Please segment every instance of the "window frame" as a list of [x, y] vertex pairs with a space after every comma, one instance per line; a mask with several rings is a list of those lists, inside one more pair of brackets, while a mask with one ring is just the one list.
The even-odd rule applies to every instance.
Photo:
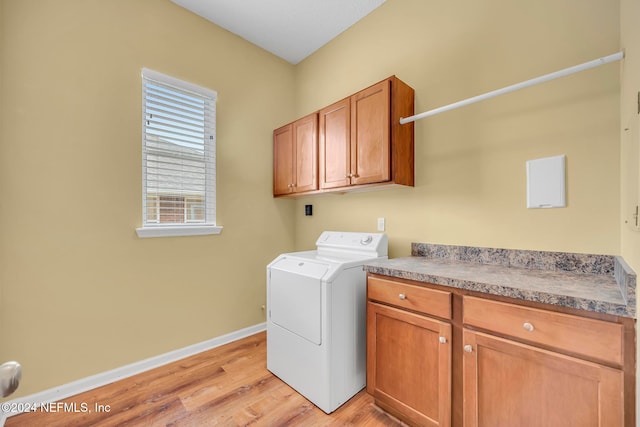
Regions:
[[[136, 228], [137, 235], [142, 238], [149, 237], [163, 237], [186, 236], [220, 234], [223, 227], [216, 224], [216, 112], [217, 92], [146, 68], [143, 68], [141, 73], [142, 113], [142, 196], [142, 226]], [[161, 194], [150, 195], [157, 198], [156, 217], [158, 222], [149, 222], [147, 215], [147, 201], [149, 196], [147, 190], [146, 164], [147, 160], [146, 135], [146, 128], [145, 123], [147, 119], [146, 112], [145, 83], [148, 79], [165, 87], [169, 86], [181, 91], [186, 91], [203, 98], [209, 98], [211, 107], [211, 130], [208, 141], [205, 136], [204, 146], [210, 160], [205, 163], [206, 172], [205, 177], [206, 189], [203, 202], [205, 209], [208, 213], [204, 223], [195, 223], [186, 219], [191, 215], [187, 211], [186, 200], [193, 197], [184, 194], [184, 223], [160, 223], [160, 212]]]

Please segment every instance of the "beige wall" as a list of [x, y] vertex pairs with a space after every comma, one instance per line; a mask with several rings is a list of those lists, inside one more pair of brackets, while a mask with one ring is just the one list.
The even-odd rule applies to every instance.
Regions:
[[[4, 53], [4, 22], [3, 18], [4, 0], [0, 0], [0, 164], [2, 158], [3, 152], [2, 148], [3, 144], [3, 129], [5, 128], [4, 119], [4, 103], [2, 102], [3, 92]], [[2, 256], [2, 239], [0, 236], [0, 343], [4, 335], [4, 323], [2, 319], [2, 312], [4, 308], [3, 299], [3, 285], [1, 273], [6, 267], [5, 263]], [[0, 363], [4, 363], [3, 352], [2, 348], [5, 347], [1, 344], [0, 344]], [[0, 200], [0, 224], [2, 224], [2, 212], [4, 203]], [[2, 173], [0, 170], [0, 192], [4, 188], [2, 181]]]
[[[629, 226], [629, 222], [633, 221], [634, 206], [640, 204], [640, 118], [638, 110], [638, 94], [640, 90], [640, 28], [637, 22], [637, 18], [640, 14], [640, 0], [621, 0], [621, 45], [625, 50], [625, 62], [621, 74], [621, 129], [623, 129], [621, 141], [621, 253], [624, 258], [636, 272], [640, 274], [640, 232], [636, 231]], [[637, 380], [637, 403], [636, 414], [640, 414], [640, 381]], [[640, 340], [636, 351], [640, 354]]]
[[[4, 104], [2, 101], [3, 73], [4, 53], [3, 55], [4, 47], [4, 33], [3, 12], [4, 0], [0, 0], [0, 157], [2, 154], [2, 143], [3, 139], [2, 134], [2, 129], [4, 129], [4, 115], [3, 108]], [[0, 279], [0, 341], [4, 334], [4, 323], [2, 322], [3, 296], [3, 289], [2, 282]], [[4, 271], [5, 265], [1, 255], [0, 258], [0, 271]], [[0, 363], [4, 362], [2, 359], [2, 347], [0, 344]], [[2, 209], [3, 203], [0, 201], [0, 218], [2, 215]], [[0, 182], [0, 191], [3, 187], [2, 180]], [[2, 240], [0, 237], [0, 249], [2, 246]], [[0, 225], [2, 220], [0, 220]]]
[[[0, 287], [2, 295], [0, 310], [0, 362], [14, 358], [24, 364], [23, 382], [15, 398], [202, 341], [265, 321], [261, 307], [265, 302], [265, 265], [278, 254], [293, 249], [293, 201], [275, 201], [271, 195], [271, 131], [294, 116], [294, 67], [166, 0], [3, 0], [0, 20], [2, 57], [2, 127], [0, 137]], [[218, 91], [217, 117], [218, 221], [225, 228], [220, 236], [139, 239], [134, 230], [141, 222], [141, 70], [144, 66]]]
[[640, 203], [640, 117], [638, 110], [638, 94], [640, 90], [640, 29], [636, 19], [640, 14], [640, 0], [621, 0], [621, 44], [625, 50], [625, 65], [621, 73], [622, 86], [621, 95], [621, 128], [626, 130], [622, 132], [621, 147], [621, 157], [622, 231], [622, 254], [636, 272], [640, 272], [640, 233], [628, 225], [633, 222], [634, 207]]
[[[361, 194], [333, 195], [299, 200], [296, 215], [296, 248], [309, 248], [323, 229], [375, 231], [377, 217], [386, 217], [391, 257], [409, 255], [411, 242], [420, 242], [615, 254], [620, 254], [620, 233], [619, 64], [615, 63], [419, 121], [415, 126], [416, 188], [386, 190]], [[619, 51], [619, 3], [611, 0], [514, 2], [509, 0], [484, 0], [480, 2], [426, 2], [422, 0], [388, 0], [381, 7], [298, 66], [296, 73], [297, 116], [302, 116], [393, 74], [415, 88], [416, 112], [421, 112]], [[567, 154], [567, 209], [526, 210], [525, 160]], [[302, 204], [313, 203], [314, 217], [303, 217]]]

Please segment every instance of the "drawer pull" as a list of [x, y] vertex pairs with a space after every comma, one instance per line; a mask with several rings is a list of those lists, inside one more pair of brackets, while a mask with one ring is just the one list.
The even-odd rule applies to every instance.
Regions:
[[523, 327], [526, 331], [531, 332], [535, 331], [534, 330], [534, 326], [531, 323], [527, 322], [526, 321], [523, 325]]
[[398, 296], [400, 300], [406, 300], [407, 298], [405, 294], [404, 293], [400, 293]]
[[470, 345], [465, 345], [463, 348], [465, 352], [470, 353], [473, 351], [473, 347]]
[[447, 342], [447, 341], [446, 337], [441, 336], [440, 338], [439, 336], [439, 342], [442, 344], [446, 344]]

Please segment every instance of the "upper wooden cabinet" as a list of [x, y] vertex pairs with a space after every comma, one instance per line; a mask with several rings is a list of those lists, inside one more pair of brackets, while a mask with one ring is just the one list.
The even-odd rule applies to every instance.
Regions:
[[320, 164], [320, 183], [321, 188], [326, 189], [344, 187], [350, 185], [351, 152], [350, 143], [351, 127], [350, 100], [347, 98], [321, 110], [319, 114], [320, 142], [319, 154]]
[[390, 93], [390, 81], [383, 81], [354, 95], [350, 98], [351, 114], [351, 163], [350, 167], [351, 183], [355, 185], [389, 181], [391, 168], [390, 163], [390, 125]]
[[319, 140], [320, 164], [320, 188], [325, 189], [384, 182], [389, 181], [391, 172], [390, 155], [390, 80], [385, 80], [350, 97], [334, 104], [320, 111]]
[[[281, 153], [276, 146], [280, 143], [285, 146], [286, 130], [289, 125], [274, 131], [274, 196], [303, 192], [348, 191], [362, 187], [394, 184], [414, 186], [414, 127], [413, 123], [403, 125], [399, 123], [400, 118], [414, 115], [414, 90], [397, 78], [393, 76], [320, 110], [318, 114], [318, 187], [302, 189], [298, 183], [297, 191], [288, 191], [290, 182], [286, 179], [287, 172], [279, 170], [290, 164], [287, 153]], [[293, 165], [301, 160], [294, 160]], [[279, 181], [283, 187], [278, 186]]]
[[400, 118], [413, 115], [414, 107], [414, 91], [400, 80], [393, 76], [323, 109], [319, 112], [319, 155], [320, 163], [319, 176], [321, 189], [332, 189], [353, 186], [382, 183], [391, 183], [414, 186], [414, 132], [412, 124], [399, 125]]
[[274, 131], [273, 149], [274, 153], [274, 175], [273, 186], [274, 196], [310, 191], [318, 189], [317, 170], [318, 165], [317, 160], [317, 130], [318, 114], [314, 113]]

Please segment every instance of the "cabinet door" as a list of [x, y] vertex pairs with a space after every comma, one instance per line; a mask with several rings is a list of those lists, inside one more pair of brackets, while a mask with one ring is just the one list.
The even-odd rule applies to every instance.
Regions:
[[412, 423], [423, 426], [450, 426], [451, 420], [451, 328], [450, 324], [402, 310], [374, 303], [368, 301], [367, 310], [367, 391], [373, 395], [378, 405]]
[[294, 175], [294, 156], [293, 127], [291, 123], [274, 131], [273, 152], [274, 163], [273, 166], [273, 195], [282, 195], [291, 193], [293, 189]]
[[312, 114], [293, 123], [294, 149], [295, 157], [293, 162], [295, 174], [293, 192], [301, 192], [314, 190], [318, 190], [317, 171], [318, 166], [317, 155], [318, 150], [317, 139], [317, 114]]
[[463, 330], [463, 376], [464, 426], [556, 427], [623, 426], [623, 375], [622, 371], [530, 346], [480, 333]]
[[350, 148], [351, 131], [350, 122], [350, 103], [348, 98], [347, 98], [319, 111], [319, 159], [320, 169], [319, 173], [320, 185], [322, 189], [342, 187], [350, 185], [351, 181], [350, 176], [350, 157], [351, 153]]
[[350, 170], [353, 175], [352, 184], [363, 184], [390, 181], [390, 82], [385, 80], [352, 96], [351, 101], [351, 166]]

